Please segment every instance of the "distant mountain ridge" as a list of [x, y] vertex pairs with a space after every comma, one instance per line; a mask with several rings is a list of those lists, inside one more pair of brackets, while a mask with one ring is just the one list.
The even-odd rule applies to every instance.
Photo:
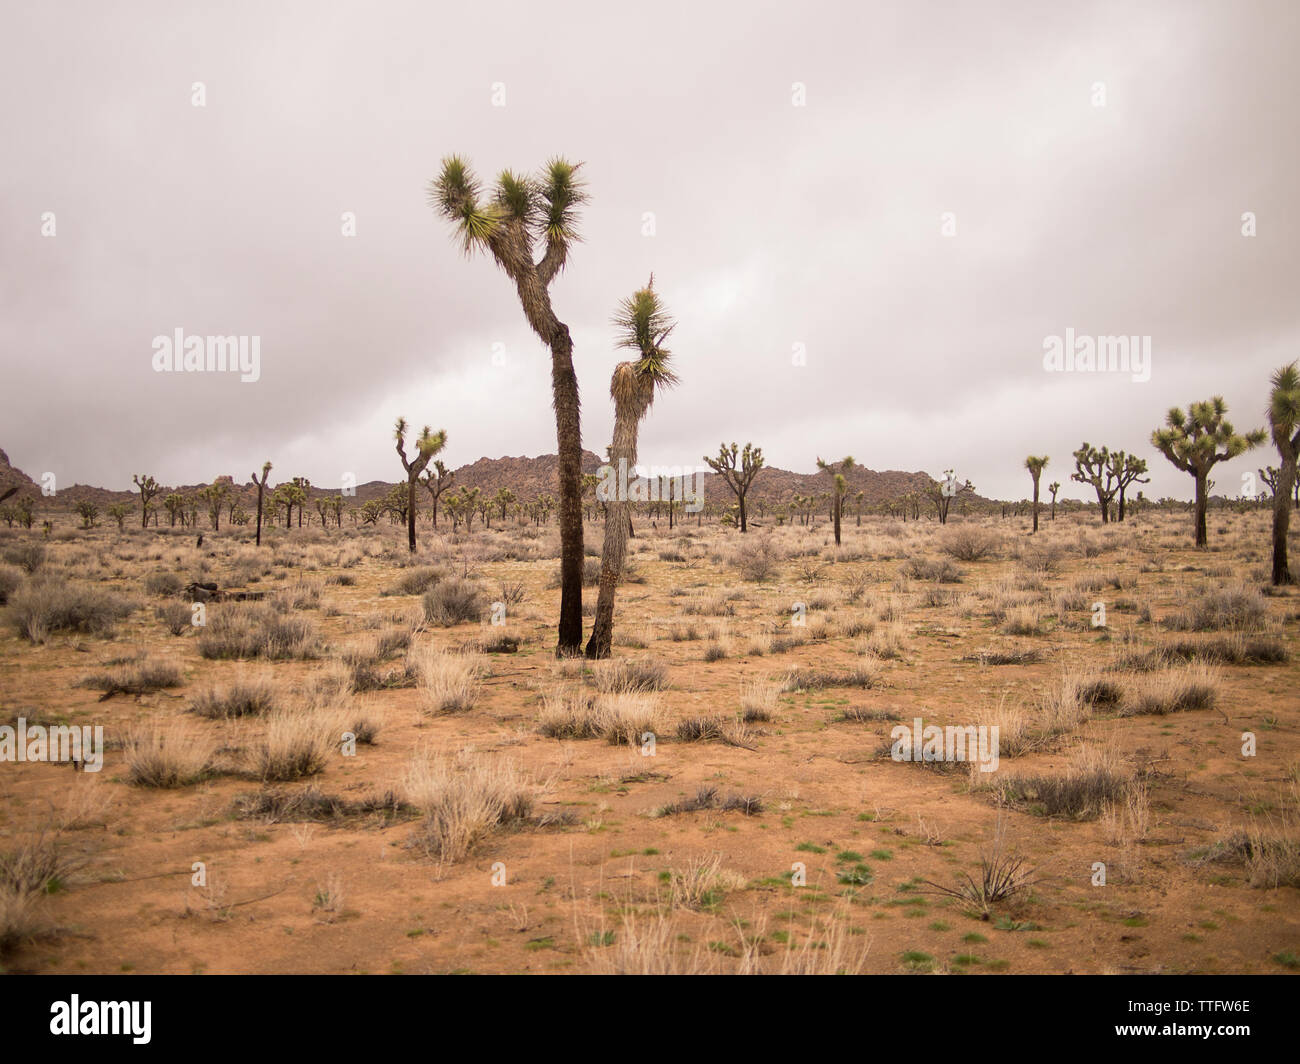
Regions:
[[[456, 469], [452, 488], [477, 487], [486, 498], [506, 486], [523, 502], [544, 494], [558, 495], [558, 455], [545, 454], [535, 457], [518, 456], [484, 457]], [[825, 473], [799, 473], [775, 467], [764, 467], [753, 481], [749, 501], [773, 504], [790, 500], [795, 494], [816, 496], [831, 490], [832, 477]], [[876, 471], [858, 466], [846, 475], [851, 500], [861, 491], [867, 505], [893, 500], [909, 492], [920, 492], [934, 479], [924, 472]], [[59, 488], [55, 496], [40, 501], [57, 509], [71, 509], [87, 499], [104, 508], [117, 502], [139, 502], [139, 493], [76, 484]], [[24, 473], [11, 466], [5, 453], [0, 449], [0, 492], [14, 484], [39, 496], [40, 486]], [[701, 473], [707, 503], [724, 507], [734, 501], [734, 494], [718, 474]], [[358, 506], [385, 496], [398, 482], [374, 480], [358, 485], [347, 501]], [[169, 493], [193, 494], [204, 487], [203, 483], [164, 487], [154, 502], [155, 506]], [[256, 490], [247, 481], [235, 476], [235, 485], [246, 508], [256, 500]], [[582, 467], [584, 473], [597, 473], [603, 462], [594, 452], [583, 450]], [[312, 499], [341, 493], [338, 486], [312, 485], [308, 495]], [[422, 505], [427, 504], [428, 495], [421, 490]], [[268, 494], [281, 480], [268, 484]]]

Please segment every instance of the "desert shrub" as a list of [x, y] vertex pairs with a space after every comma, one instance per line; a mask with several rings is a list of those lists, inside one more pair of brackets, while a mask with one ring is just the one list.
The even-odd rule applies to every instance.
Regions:
[[193, 614], [191, 606], [183, 602], [170, 602], [164, 605], [155, 608], [155, 616], [173, 636], [179, 636], [193, 628]]
[[641, 743], [641, 736], [648, 732], [657, 734], [660, 730], [658, 697], [651, 693], [626, 693], [607, 695], [594, 695], [579, 688], [563, 688], [545, 696], [537, 730], [548, 737], [567, 739], [603, 738], [615, 745], [635, 745]]
[[481, 662], [475, 657], [445, 653], [427, 645], [413, 654], [411, 659], [417, 676], [422, 699], [422, 707], [425, 712], [436, 714], [463, 712], [473, 708], [477, 700], [481, 676], [484, 670]]
[[964, 573], [947, 559], [931, 559], [920, 557], [912, 557], [905, 562], [900, 571], [901, 575], [908, 578], [948, 584], [962, 582]]
[[145, 661], [128, 663], [108, 672], [90, 675], [81, 680], [77, 686], [102, 691], [101, 701], [117, 694], [143, 694], [182, 685], [183, 681], [181, 670], [172, 662], [156, 659], [146, 659]]
[[266, 715], [274, 709], [278, 701], [278, 691], [274, 680], [269, 676], [263, 676], [239, 678], [223, 686], [210, 688], [198, 694], [189, 708], [203, 718], [224, 719]]
[[403, 798], [423, 814], [415, 841], [431, 856], [443, 862], [454, 862], [466, 856], [480, 841], [499, 828], [527, 820], [531, 815], [540, 791], [511, 762], [481, 760], [463, 756], [454, 759], [417, 755], [408, 768], [403, 786]]
[[441, 582], [431, 590], [425, 593], [422, 601], [425, 620], [429, 623], [447, 627], [466, 621], [480, 621], [485, 613], [485, 603], [478, 585], [466, 579], [453, 577]]
[[1002, 778], [992, 785], [1001, 801], [1041, 816], [1061, 816], [1077, 820], [1095, 819], [1109, 803], [1124, 802], [1133, 779], [1122, 771], [1118, 756], [1089, 746], [1080, 750], [1063, 772], [1055, 774], [1029, 774]]
[[870, 688], [879, 681], [879, 671], [870, 664], [862, 664], [842, 671], [816, 668], [805, 668], [795, 667], [790, 669], [781, 686], [781, 692], [788, 693], [834, 687]]
[[1143, 674], [1136, 678], [1123, 704], [1121, 712], [1126, 716], [1144, 714], [1162, 715], [1175, 712], [1214, 708], [1217, 702], [1218, 676], [1211, 668], [1202, 664], [1193, 664], [1188, 666]]
[[662, 690], [668, 686], [667, 668], [661, 663], [648, 658], [638, 659], [620, 659], [598, 662], [593, 669], [593, 682], [599, 692], [610, 694], [645, 692]]
[[1170, 630], [1203, 632], [1230, 629], [1243, 631], [1256, 630], [1264, 627], [1268, 617], [1267, 600], [1256, 588], [1245, 585], [1237, 585], [1204, 592], [1185, 608], [1169, 616], [1164, 623]]
[[735, 551], [732, 563], [741, 579], [748, 582], [764, 582], [775, 576], [784, 555], [770, 535], [759, 535], [751, 538]]
[[180, 577], [169, 571], [156, 571], [145, 576], [144, 589], [148, 594], [165, 597], [175, 596], [182, 590], [183, 584]]
[[202, 657], [212, 659], [264, 658], [268, 660], [313, 659], [319, 657], [321, 651], [320, 640], [315, 624], [308, 618], [283, 614], [267, 603], [230, 603], [209, 607], [207, 621], [197, 646]]
[[52, 632], [65, 631], [106, 636], [111, 635], [117, 622], [129, 615], [135, 608], [134, 604], [118, 595], [85, 584], [67, 583], [53, 579], [30, 580], [10, 598], [10, 620], [20, 636], [34, 643], [43, 643]]
[[156, 724], [150, 727], [135, 730], [127, 736], [124, 746], [129, 781], [135, 785], [162, 788], [174, 788], [186, 786], [208, 778], [215, 773], [216, 742], [200, 730], [189, 727], [174, 727], [166, 733]]
[[52, 839], [42, 834], [14, 849], [0, 854], [0, 955], [8, 951], [41, 930], [36, 918], [36, 908], [41, 898], [57, 890], [76, 865], [62, 853]]
[[780, 692], [780, 683], [765, 681], [751, 681], [742, 687], [740, 699], [741, 720], [746, 723], [764, 723], [771, 721]]
[[42, 544], [34, 542], [27, 542], [6, 549], [4, 553], [4, 562], [20, 567], [29, 574], [35, 573], [44, 563], [46, 559], [46, 549]]
[[325, 769], [335, 738], [329, 717], [306, 709], [279, 711], [269, 717], [265, 734], [252, 750], [252, 769], [263, 781], [278, 782], [292, 781], [317, 774]]
[[435, 588], [448, 575], [444, 569], [434, 566], [419, 566], [408, 569], [401, 574], [392, 588], [383, 593], [389, 595], [423, 595]]
[[951, 558], [963, 562], [973, 562], [996, 557], [1001, 546], [1001, 537], [984, 529], [974, 526], [963, 525], [950, 529], [941, 541], [940, 549]]
[[23, 582], [23, 572], [16, 567], [8, 565], [0, 565], [0, 605], [4, 605]]

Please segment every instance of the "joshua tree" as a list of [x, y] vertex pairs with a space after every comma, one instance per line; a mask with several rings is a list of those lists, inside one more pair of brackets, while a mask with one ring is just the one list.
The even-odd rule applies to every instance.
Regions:
[[76, 504], [75, 510], [81, 518], [83, 522], [83, 528], [88, 530], [95, 527], [99, 514], [99, 508], [97, 504], [89, 500], [82, 500]]
[[123, 530], [126, 517], [130, 514], [132, 507], [124, 503], [114, 503], [108, 507], [108, 514], [116, 521], [119, 532]]
[[142, 527], [147, 527], [150, 513], [150, 500], [159, 493], [161, 487], [151, 475], [137, 474], [133, 476], [133, 481], [139, 490], [142, 502]]
[[1048, 490], [1051, 495], [1051, 520], [1055, 521], [1057, 496], [1061, 486], [1059, 482], [1054, 482], [1048, 485]]
[[1118, 491], [1118, 505], [1116, 515], [1117, 521], [1124, 521], [1126, 514], [1126, 489], [1133, 483], [1149, 483], [1150, 478], [1141, 475], [1148, 471], [1146, 461], [1121, 451], [1111, 453], [1109, 460], [1111, 469], [1114, 475]]
[[1269, 489], [1270, 498], [1275, 498], [1278, 493], [1278, 486], [1280, 481], [1281, 471], [1278, 467], [1267, 466], [1257, 470], [1259, 477]]
[[34, 504], [31, 496], [22, 493], [15, 501], [14, 506], [17, 512], [20, 524], [29, 531], [32, 527], [34, 516]]
[[1276, 370], [1272, 375], [1268, 417], [1272, 439], [1282, 461], [1273, 490], [1273, 549], [1272, 580], [1273, 586], [1293, 583], [1288, 564], [1287, 543], [1292, 497], [1297, 475], [1297, 456], [1300, 452], [1300, 371], [1295, 361]]
[[1110, 451], [1105, 447], [1098, 449], [1085, 442], [1073, 454], [1076, 464], [1076, 471], [1070, 476], [1073, 481], [1092, 485], [1096, 493], [1103, 524], [1109, 523], [1111, 503], [1118, 489], [1116, 474], [1110, 463]]
[[1049, 462], [1049, 456], [1036, 456], [1030, 455], [1025, 460], [1025, 467], [1029, 472], [1032, 478], [1033, 490], [1032, 506], [1033, 522], [1032, 533], [1038, 532], [1039, 518], [1040, 480], [1042, 471]]
[[416, 549], [416, 487], [420, 476], [433, 458], [445, 447], [447, 438], [445, 429], [434, 433], [428, 425], [424, 426], [417, 442], [417, 455], [408, 461], [405, 449], [405, 440], [408, 427], [404, 417], [398, 417], [395, 427], [396, 449], [406, 474], [407, 480], [406, 516], [408, 543], [408, 550], [413, 554]]
[[200, 490], [200, 494], [207, 503], [213, 531], [219, 531], [219, 522], [222, 507], [233, 486], [228, 477], [219, 477], [212, 482], [213, 483]]
[[834, 528], [834, 536], [837, 547], [841, 544], [841, 526], [843, 499], [847, 491], [847, 482], [845, 476], [855, 465], [854, 458], [848, 456], [837, 463], [826, 463], [818, 456], [816, 463], [818, 470], [832, 475], [834, 487], [832, 516]]
[[426, 470], [423, 484], [432, 498], [433, 507], [432, 512], [433, 527], [437, 529], [439, 498], [449, 487], [455, 476], [455, 472], [447, 469], [441, 460], [435, 460], [431, 469]]
[[704, 457], [705, 463], [716, 473], [722, 476], [737, 498], [739, 528], [742, 533], [747, 532], [746, 497], [755, 477], [765, 464], [761, 449], [747, 443], [741, 452], [734, 441], [729, 446], [722, 442], [717, 458]]
[[[945, 526], [953, 498], [974, 494], [975, 488], [969, 479], [959, 486], [956, 482], [953, 469], [944, 470], [944, 477], [943, 481], [931, 480], [927, 492], [936, 509], [936, 513], [940, 524]], [[918, 516], [918, 511], [914, 507], [913, 514], [915, 520]]]
[[1187, 413], [1176, 407], [1167, 412], [1165, 427], [1155, 430], [1151, 437], [1153, 445], [1177, 468], [1192, 475], [1195, 482], [1195, 541], [1197, 548], [1207, 545], [1206, 518], [1209, 473], [1216, 464], [1234, 458], [1263, 443], [1269, 437], [1263, 429], [1253, 430], [1244, 435], [1237, 434], [1226, 419], [1227, 407], [1221, 396], [1191, 404]]
[[493, 497], [493, 504], [498, 507], [500, 511], [500, 517], [503, 525], [506, 519], [508, 507], [514, 502], [516, 497], [512, 490], [507, 487], [500, 487]]
[[251, 479], [257, 488], [256, 541], [256, 545], [260, 546], [263, 517], [263, 505], [264, 491], [272, 464], [269, 460], [264, 463], [260, 480], [255, 473]]
[[[578, 383], [572, 360], [573, 342], [567, 325], [559, 320], [552, 308], [549, 287], [566, 263], [571, 246], [577, 241], [576, 219], [578, 208], [589, 199], [578, 177], [579, 165], [553, 157], [534, 179], [503, 170], [488, 201], [480, 202], [480, 186], [463, 159], [453, 156], [443, 159], [441, 174], [430, 188], [430, 199], [437, 210], [456, 226], [466, 253], [485, 249], [514, 283], [528, 324], [552, 352], [552, 402], [556, 417], [559, 471], [561, 554], [561, 596], [557, 654], [576, 654], [582, 646], [582, 609], [583, 529], [581, 495], [582, 450]], [[540, 259], [534, 258], [538, 247], [544, 248]]]
[[286, 506], [286, 529], [292, 527], [292, 515], [295, 507], [301, 508], [306, 499], [306, 492], [299, 482], [301, 478], [294, 478], [293, 481], [283, 483], [277, 486], [273, 495], [273, 503]]
[[309, 479], [301, 476], [292, 478], [292, 482], [299, 490], [295, 497], [298, 514], [298, 518], [297, 523], [299, 528], [302, 528], [303, 508], [306, 502], [309, 498], [311, 483]]
[[647, 286], [623, 301], [613, 320], [619, 335], [617, 347], [638, 352], [637, 360], [617, 363], [612, 376], [610, 390], [615, 408], [613, 440], [608, 452], [616, 488], [612, 498], [607, 498], [601, 572], [593, 631], [585, 651], [588, 658], [607, 658], [611, 652], [616, 588], [623, 574], [626, 546], [630, 528], [630, 502], [622, 494], [623, 470], [630, 476], [637, 461], [639, 424], [649, 410], [659, 389], [670, 387], [678, 380], [670, 368], [671, 352], [662, 345], [676, 325], [653, 289], [653, 274]]

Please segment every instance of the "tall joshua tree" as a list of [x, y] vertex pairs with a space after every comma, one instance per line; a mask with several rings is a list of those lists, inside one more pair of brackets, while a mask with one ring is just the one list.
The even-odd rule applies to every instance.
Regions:
[[438, 511], [440, 497], [447, 491], [455, 477], [455, 471], [447, 469], [441, 459], [433, 461], [432, 468], [426, 470], [422, 483], [432, 498], [432, 522], [435, 529], [438, 525]]
[[1111, 505], [1118, 488], [1115, 472], [1110, 463], [1110, 453], [1108, 447], [1096, 448], [1085, 441], [1073, 454], [1076, 464], [1076, 471], [1071, 474], [1071, 479], [1077, 482], [1091, 485], [1096, 493], [1103, 524], [1109, 523]]
[[1238, 434], [1226, 419], [1227, 407], [1222, 397], [1216, 396], [1209, 400], [1191, 404], [1186, 414], [1178, 407], [1169, 409], [1164, 427], [1154, 431], [1151, 438], [1153, 445], [1177, 468], [1193, 476], [1195, 483], [1195, 545], [1200, 548], [1207, 544], [1206, 517], [1209, 473], [1216, 464], [1236, 457], [1266, 441], [1268, 435], [1263, 429], [1253, 430], [1244, 435]]
[[[1025, 460], [1025, 467], [1031, 475], [1033, 487], [1032, 512], [1033, 516], [1032, 533], [1038, 532], [1039, 521], [1040, 478], [1043, 470], [1049, 462], [1049, 456], [1036, 456], [1030, 455]], [[1055, 497], [1055, 490], [1052, 495]]]
[[553, 157], [534, 178], [502, 170], [489, 199], [481, 198], [481, 187], [462, 157], [445, 157], [440, 174], [430, 187], [431, 204], [456, 227], [466, 253], [484, 249], [514, 283], [527, 322], [552, 353], [552, 397], [557, 429], [561, 549], [561, 597], [557, 655], [575, 654], [581, 650], [583, 541], [581, 490], [582, 457], [579, 390], [572, 359], [573, 344], [568, 326], [557, 317], [551, 304], [550, 285], [566, 263], [571, 246], [577, 242], [577, 210], [589, 198], [578, 176], [580, 165]]
[[826, 463], [819, 457], [815, 460], [819, 471], [832, 474], [834, 486], [832, 514], [836, 546], [841, 545], [841, 524], [843, 499], [847, 491], [846, 475], [856, 464], [850, 455], [838, 462]]
[[263, 503], [264, 493], [268, 477], [273, 465], [269, 460], [264, 463], [260, 480], [255, 473], [251, 478], [257, 489], [256, 545], [260, 546], [263, 517]]
[[1061, 486], [1060, 482], [1054, 482], [1048, 485], [1048, 490], [1051, 495], [1051, 520], [1054, 521], [1056, 516], [1056, 510], [1057, 496]]
[[717, 458], [704, 457], [704, 462], [716, 473], [721, 475], [737, 498], [739, 525], [741, 533], [747, 532], [746, 497], [755, 477], [765, 464], [761, 449], [747, 442], [742, 452], [734, 442], [729, 445], [722, 443]]
[[137, 474], [133, 476], [133, 481], [139, 490], [142, 502], [142, 527], [147, 527], [150, 514], [150, 500], [158, 494], [161, 488], [153, 476]]
[[1274, 586], [1293, 583], [1288, 564], [1287, 541], [1293, 492], [1297, 474], [1297, 457], [1300, 452], [1300, 371], [1294, 362], [1275, 370], [1272, 376], [1268, 417], [1272, 439], [1281, 459], [1273, 491], [1273, 549], [1272, 582]]
[[[613, 321], [619, 333], [618, 347], [637, 351], [637, 360], [620, 362], [614, 369], [610, 389], [615, 408], [613, 440], [608, 453], [615, 483], [620, 489], [634, 470], [637, 457], [639, 425], [651, 406], [658, 389], [672, 386], [678, 380], [670, 368], [671, 352], [662, 345], [676, 325], [653, 289], [653, 274], [647, 286], [623, 301]], [[600, 582], [593, 630], [586, 648], [587, 658], [607, 658], [611, 652], [616, 587], [622, 576], [627, 541], [630, 530], [630, 502], [619, 489], [607, 503]]]
[[1147, 484], [1151, 478], [1142, 476], [1148, 471], [1146, 461], [1121, 450], [1110, 454], [1110, 465], [1115, 478], [1118, 493], [1117, 520], [1121, 522], [1125, 520], [1126, 512], [1126, 492], [1129, 486], [1134, 483]]
[[408, 426], [404, 417], [398, 417], [395, 427], [396, 449], [407, 476], [407, 494], [406, 519], [409, 551], [414, 553], [416, 549], [416, 487], [420, 477], [431, 460], [445, 447], [447, 438], [445, 429], [434, 433], [428, 425], [424, 426], [417, 442], [417, 453], [411, 460], [406, 456], [405, 443]]

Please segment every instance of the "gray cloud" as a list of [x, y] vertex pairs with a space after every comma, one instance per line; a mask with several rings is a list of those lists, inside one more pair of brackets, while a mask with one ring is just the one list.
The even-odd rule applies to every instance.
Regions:
[[[484, 258], [465, 262], [424, 197], [442, 154], [464, 152], [486, 178], [503, 166], [529, 170], [554, 152], [583, 160], [593, 196], [580, 246], [553, 296], [576, 338], [586, 446], [600, 453], [609, 434], [610, 313], [650, 272], [681, 323], [674, 342], [683, 384], [656, 404], [642, 435], [645, 461], [692, 463], [723, 438], [760, 442], [772, 463], [810, 471], [815, 456], [850, 454], [873, 468], [957, 469], [988, 495], [1026, 495], [1025, 453], [1051, 453], [1050, 474], [1067, 480], [1070, 452], [1083, 438], [1149, 455], [1155, 476], [1148, 493], [1188, 495], [1190, 481], [1154, 455], [1146, 440], [1168, 407], [1222, 392], [1240, 429], [1261, 423], [1268, 371], [1298, 354], [1300, 235], [1295, 209], [1298, 20], [1290, 3], [1045, 5], [1027, 2], [969, 4], [671, 5], [621, 10], [602, 4], [447, 9], [426, 4], [226, 5], [202, 12], [154, 2], [107, 9], [58, 4], [11, 12], [0, 64], [6, 166], [0, 176], [0, 359], [9, 394], [0, 446], [26, 471], [121, 488], [142, 468], [172, 482], [245, 475], [270, 456], [278, 475], [396, 477], [387, 431], [396, 415], [448, 428], [450, 461], [555, 450], [546, 353], [528, 332], [508, 281]], [[262, 337], [261, 380], [152, 372], [151, 338], [176, 329]], [[1152, 336], [1152, 380], [1044, 373], [1043, 339], [1065, 331]], [[1219, 470], [1220, 491], [1270, 458], [1262, 451]], [[58, 237], [40, 236], [41, 212], [57, 213]], [[340, 236], [341, 212], [356, 212], [358, 236]], [[1256, 212], [1258, 236], [1240, 236], [1241, 212]], [[206, 83], [207, 107], [190, 106], [192, 82]], [[792, 82], [806, 84], [807, 106], [791, 106]], [[506, 107], [491, 106], [492, 83], [505, 83]], [[1106, 107], [1091, 106], [1093, 83], [1105, 83]], [[941, 236], [940, 215], [951, 211], [957, 234]], [[791, 365], [793, 344], [806, 345], [807, 365]], [[656, 235], [642, 236], [643, 212], [654, 212]]]

